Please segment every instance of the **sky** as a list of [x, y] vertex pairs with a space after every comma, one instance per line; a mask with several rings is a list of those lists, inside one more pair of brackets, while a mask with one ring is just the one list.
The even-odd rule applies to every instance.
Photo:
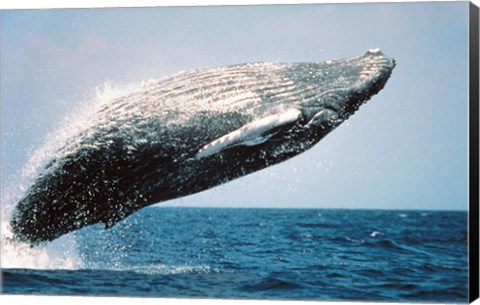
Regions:
[[396, 59], [397, 65], [385, 88], [353, 116], [307, 152], [280, 164], [198, 194], [162, 203], [175, 206], [343, 208], [418, 209], [468, 210], [468, 3], [432, 2], [428, 3], [393, 3], [204, 7], [131, 8], [28, 10], [1, 10], [1, 88], [1, 187], [4, 198], [24, 177], [20, 174], [30, 158], [45, 142], [47, 135], [57, 131], [60, 122], [86, 105], [106, 83], [122, 88], [129, 84], [165, 77], [179, 71], [258, 61], [293, 62], [316, 62], [360, 55], [372, 48], [379, 48], [387, 55]]

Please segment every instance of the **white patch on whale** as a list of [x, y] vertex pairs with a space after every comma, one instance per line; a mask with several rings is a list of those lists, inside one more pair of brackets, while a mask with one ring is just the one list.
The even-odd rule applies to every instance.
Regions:
[[253, 146], [263, 143], [275, 134], [276, 129], [282, 126], [291, 124], [297, 121], [302, 115], [301, 111], [292, 108], [282, 112], [259, 119], [247, 124], [236, 130], [221, 137], [202, 147], [196, 155], [196, 159], [201, 159], [218, 153], [224, 150], [238, 145]]

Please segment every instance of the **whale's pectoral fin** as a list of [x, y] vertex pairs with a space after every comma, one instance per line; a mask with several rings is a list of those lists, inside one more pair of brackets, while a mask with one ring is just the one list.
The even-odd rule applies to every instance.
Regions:
[[268, 140], [280, 130], [289, 127], [296, 122], [302, 117], [302, 112], [297, 109], [288, 109], [288, 110], [256, 120], [245, 125], [240, 128], [229, 133], [211, 142], [200, 149], [196, 155], [197, 160], [198, 159], [204, 158], [218, 153], [229, 148], [240, 145], [249, 146], [253, 146], [261, 144]]

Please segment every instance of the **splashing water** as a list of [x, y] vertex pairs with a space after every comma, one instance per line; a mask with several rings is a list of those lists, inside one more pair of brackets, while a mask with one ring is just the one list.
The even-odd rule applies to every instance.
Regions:
[[34, 248], [27, 244], [15, 240], [9, 223], [14, 207], [26, 189], [26, 186], [33, 177], [21, 175], [20, 184], [7, 186], [6, 190], [2, 190], [1, 205], [1, 268], [18, 268], [41, 269], [74, 269], [81, 268], [82, 264], [82, 260], [77, 254], [75, 240], [70, 236], [65, 236], [47, 245]]
[[36, 247], [32, 247], [28, 244], [15, 240], [10, 226], [10, 220], [15, 206], [28, 189], [41, 170], [51, 159], [56, 157], [59, 149], [65, 146], [69, 138], [87, 128], [93, 123], [89, 118], [102, 107], [119, 97], [148, 87], [151, 81], [136, 84], [130, 84], [119, 86], [115, 86], [108, 82], [104, 84], [102, 88], [96, 88], [95, 92], [91, 98], [83, 102], [73, 111], [65, 116], [46, 137], [43, 145], [30, 153], [28, 160], [22, 169], [13, 177], [5, 188], [1, 190], [1, 235], [0, 239], [1, 249], [1, 268], [57, 269], [79, 269], [83, 267], [82, 257], [78, 253], [74, 234], [69, 234], [49, 243]]

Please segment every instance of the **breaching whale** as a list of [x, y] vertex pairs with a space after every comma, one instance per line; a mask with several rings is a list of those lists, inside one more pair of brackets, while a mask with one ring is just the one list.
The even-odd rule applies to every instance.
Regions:
[[155, 81], [145, 88], [118, 98], [104, 106], [91, 118], [91, 124], [68, 141], [59, 151], [56, 157], [48, 163], [16, 206], [11, 219], [11, 226], [16, 239], [33, 245], [52, 240], [77, 229], [102, 222], [107, 229], [145, 206], [202, 191], [286, 160], [309, 149], [350, 116], [363, 104], [384, 87], [396, 63], [376, 48], [362, 55], [346, 59], [316, 63], [252, 63], [180, 73], [168, 78]]

